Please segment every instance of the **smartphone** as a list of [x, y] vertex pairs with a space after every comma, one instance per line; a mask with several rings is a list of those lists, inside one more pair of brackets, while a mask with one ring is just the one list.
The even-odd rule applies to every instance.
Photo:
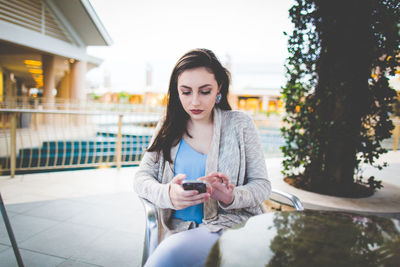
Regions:
[[206, 183], [202, 181], [183, 181], [182, 184], [182, 188], [183, 186], [184, 190], [196, 190], [200, 193], [206, 193]]

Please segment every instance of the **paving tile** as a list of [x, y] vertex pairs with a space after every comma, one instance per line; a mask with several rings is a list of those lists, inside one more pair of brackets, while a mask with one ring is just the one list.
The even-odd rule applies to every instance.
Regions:
[[19, 213], [19, 214], [27, 212], [33, 209], [44, 205], [50, 203], [47, 201], [38, 201], [34, 202], [31, 202], [14, 204], [10, 204], [6, 205], [7, 212], [8, 211], [10, 211], [15, 213]]
[[69, 259], [65, 261], [58, 265], [56, 266], [59, 267], [89, 267], [100, 266], [102, 265], [98, 265], [86, 263], [77, 260]]
[[121, 230], [135, 233], [139, 233], [144, 232], [145, 223], [143, 210], [135, 210], [127, 208], [104, 205], [100, 205], [100, 204], [90, 210], [87, 210], [73, 217], [66, 221], [78, 224], [89, 226], [93, 226], [117, 230]]
[[[7, 190], [6, 194], [2, 196], [6, 199], [5, 200], [7, 205], [9, 204], [24, 203], [29, 203], [40, 202], [48, 200], [53, 200], [58, 198], [54, 197], [51, 197], [45, 194], [44, 193], [46, 187], [43, 186], [36, 189], [32, 189], [31, 185], [27, 183], [21, 183], [20, 185], [14, 186], [12, 190], [11, 189]], [[41, 191], [40, 188], [44, 188]]]
[[104, 229], [113, 227], [114, 224], [117, 220], [116, 215], [114, 215], [119, 213], [116, 209], [100, 205], [88, 210], [84, 213], [79, 214], [65, 221], [77, 224], [81, 224], [86, 226], [95, 227], [99, 227]]
[[[20, 249], [20, 252], [24, 265], [28, 267], [32, 266], [33, 267], [39, 266], [42, 267], [53, 267], [58, 265], [66, 260], [65, 258], [56, 257], [30, 251], [22, 249]], [[5, 267], [11, 267], [18, 266], [13, 250], [11, 248], [0, 253], [0, 266]]]
[[[18, 214], [10, 218], [10, 223], [15, 237], [18, 243], [26, 240], [36, 235], [41, 232], [54, 226], [60, 222], [52, 220], [23, 215], [18, 215]], [[11, 244], [9, 240], [8, 233], [6, 229], [4, 224], [0, 226], [1, 231], [0, 234], [0, 243], [9, 245]]]
[[43, 202], [43, 205], [35, 207], [28, 211], [23, 214], [37, 217], [60, 221], [64, 221], [92, 207], [92, 205], [77, 201], [73, 200], [65, 199], [57, 199], [59, 200], [47, 201]]
[[[7, 230], [5, 224], [3, 216], [0, 216], [0, 244], [5, 245], [10, 245], [10, 243]], [[12, 230], [13, 230], [14, 233], [14, 229], [13, 226], [11, 222], [11, 218], [18, 214], [10, 211], [9, 211], [7, 207], [6, 208], [7, 216], [10, 222]]]
[[139, 199], [135, 192], [123, 192], [122, 193], [114, 194], [107, 194], [91, 196], [80, 198], [76, 200], [78, 200], [86, 202], [100, 206], [104, 206], [116, 208], [123, 208], [128, 210], [132, 209], [134, 210], [143, 209]]
[[124, 214], [123, 214], [119, 217], [117, 217], [118, 221], [114, 225], [113, 229], [118, 230], [135, 233], [141, 235], [143, 235], [145, 230], [145, 215], [143, 210], [141, 211], [131, 211], [125, 214], [129, 216], [124, 216]]
[[136, 233], [140, 233], [144, 232], [145, 223], [143, 206], [136, 194], [131, 192], [122, 192], [124, 193], [102, 195], [98, 196], [92, 196], [78, 199], [81, 201], [91, 203], [97, 207], [87, 211], [87, 213], [82, 213], [71, 218], [67, 221], [92, 226], [97, 226], [105, 228], [110, 228], [116, 230], [126, 231]]
[[143, 240], [141, 236], [129, 232], [117, 231], [109, 231], [95, 240], [92, 244], [86, 247], [75, 254], [74, 254], [72, 258], [99, 265], [112, 267], [115, 266], [123, 267], [140, 266], [142, 255]]
[[[17, 215], [18, 215], [18, 213], [11, 210], [6, 206], [6, 209], [7, 215], [9, 219], [14, 216]], [[0, 217], [0, 223], [3, 223], [3, 219], [4, 221], [3, 217]]]
[[[123, 192], [116, 194], [106, 194], [67, 199], [61, 199], [28, 203], [12, 204], [7, 205], [8, 212], [13, 218], [12, 222], [14, 232], [18, 231], [16, 235], [20, 249], [36, 254], [64, 259], [55, 266], [140, 266], [141, 261], [145, 224], [143, 207], [135, 192]], [[0, 232], [0, 243], [5, 242], [0, 247], [0, 252], [5, 252], [10, 248], [7, 234], [2, 240]], [[25, 266], [43, 266], [38, 264]]]
[[82, 247], [92, 244], [95, 239], [105, 232], [106, 230], [95, 227], [89, 227], [76, 224], [63, 222], [33, 237], [26, 241], [18, 243], [20, 247], [26, 249], [51, 255], [68, 258], [82, 249]]
[[0, 244], [0, 252], [1, 252], [10, 248], [11, 248], [11, 246], [2, 244]]

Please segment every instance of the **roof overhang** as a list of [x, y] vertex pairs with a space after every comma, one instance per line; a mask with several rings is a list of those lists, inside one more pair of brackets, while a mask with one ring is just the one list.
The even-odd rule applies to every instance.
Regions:
[[109, 46], [112, 44], [112, 40], [110, 36], [107, 32], [101, 21], [97, 15], [94, 9], [88, 0], [45, 0], [50, 5], [55, 4], [57, 8], [68, 21], [77, 33], [82, 40], [85, 46]]
[[67, 42], [63, 40], [57, 39], [37, 31], [1, 20], [0, 21], [0, 41], [3, 41], [39, 51], [43, 53], [51, 54], [82, 61], [91, 61], [93, 58], [86, 54], [86, 46], [106, 46], [111, 45], [112, 41], [90, 3], [86, 0], [42, 0], [50, 9], [53, 13], [60, 21], [73, 39], [73, 42]]

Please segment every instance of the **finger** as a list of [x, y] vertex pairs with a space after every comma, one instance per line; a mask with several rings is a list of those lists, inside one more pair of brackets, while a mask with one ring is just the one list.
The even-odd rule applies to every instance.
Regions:
[[179, 209], [182, 209], [192, 206], [203, 203], [204, 202], [203, 200], [199, 200], [191, 201], [185, 200], [187, 201], [180, 201], [179, 207], [181, 208]]
[[213, 183], [213, 187], [214, 189], [219, 191], [225, 194], [230, 193], [234, 190], [235, 185], [234, 185], [231, 183], [230, 183], [227, 185], [223, 183], [218, 182], [214, 184]]
[[215, 176], [204, 176], [199, 178], [196, 180], [203, 181], [204, 181], [208, 183], [211, 183], [216, 179]]
[[219, 172], [213, 172], [209, 174], [208, 173], [207, 177], [213, 177], [218, 180], [222, 183], [228, 184], [230, 181], [228, 177], [228, 176], [223, 173]]
[[212, 172], [207, 175], [204, 177], [218, 177], [220, 173], [218, 172]]
[[218, 177], [222, 179], [223, 183], [225, 183], [227, 186], [230, 182], [229, 177], [226, 175], [222, 173], [219, 173]]
[[175, 198], [175, 202], [179, 205], [174, 205], [177, 207], [183, 208], [188, 206], [193, 205], [194, 202], [197, 201], [201, 200], [202, 198], [199, 199], [199, 198], [192, 199], [191, 197], [177, 196], [177, 198]]
[[182, 181], [186, 178], [186, 174], [179, 174], [175, 176], [171, 181], [171, 183], [177, 184], [181, 184]]
[[188, 201], [194, 201], [203, 200], [209, 197], [209, 194], [207, 193], [203, 193], [201, 194], [195, 195], [187, 198], [187, 199], [184, 200]]
[[185, 205], [188, 206], [186, 207], [191, 206], [203, 203], [207, 200], [204, 197], [196, 200], [184, 201], [181, 203]]
[[226, 185], [220, 182], [216, 182], [212, 184], [213, 189], [216, 190], [223, 192], [226, 192], [227, 190], [227, 189]]
[[235, 186], [233, 184], [229, 184], [227, 190], [228, 188], [228, 192], [230, 192], [231, 194], [235, 194], [233, 193], [234, 191]]
[[203, 203], [209, 199], [210, 199], [210, 195], [207, 193], [203, 193], [203, 194], [196, 196], [194, 196], [194, 199], [190, 200], [188, 200], [188, 203], [190, 203], [190, 205], [196, 205], [202, 203]]
[[183, 189], [181, 185], [177, 184], [170, 184], [170, 195], [171, 199], [173, 199], [179, 201], [182, 199], [181, 195], [184, 190]]
[[186, 197], [184, 198], [190, 197], [196, 195], [198, 195], [199, 194], [197, 190], [183, 190], [183, 192], [181, 192], [181, 196]]
[[235, 187], [235, 185], [231, 183], [229, 183], [228, 188], [229, 190], [233, 191]]
[[201, 181], [207, 179], [208, 176], [201, 176], [203, 177], [199, 177], [197, 180]]
[[206, 192], [211, 195], [213, 192], [213, 188], [211, 184], [209, 184], [206, 188]]
[[175, 192], [179, 192], [184, 191], [183, 187], [179, 184], [175, 183], [174, 182], [173, 184], [171, 180], [171, 186]]

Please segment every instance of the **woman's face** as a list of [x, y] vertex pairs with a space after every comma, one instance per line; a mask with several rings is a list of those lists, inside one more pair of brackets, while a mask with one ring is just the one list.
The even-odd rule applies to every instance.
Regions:
[[211, 120], [212, 111], [215, 104], [216, 96], [219, 92], [218, 84], [213, 73], [208, 71], [205, 67], [200, 67], [198, 68], [190, 69], [183, 72], [178, 78], [177, 86], [180, 100], [184, 109], [192, 121], [207, 122]]

